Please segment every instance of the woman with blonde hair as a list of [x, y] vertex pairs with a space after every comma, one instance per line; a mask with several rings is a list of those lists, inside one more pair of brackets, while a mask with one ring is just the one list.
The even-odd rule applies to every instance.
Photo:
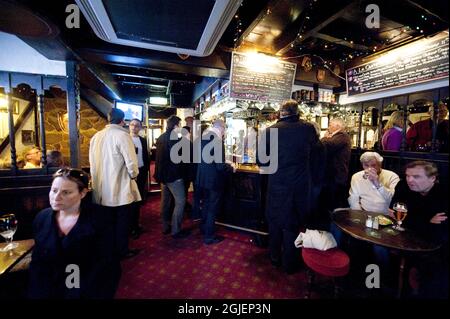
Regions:
[[402, 111], [396, 111], [392, 113], [390, 118], [386, 124], [384, 128], [384, 133], [382, 139], [382, 144], [383, 150], [390, 151], [399, 151], [401, 146], [402, 138], [402, 134], [404, 123], [404, 115]]

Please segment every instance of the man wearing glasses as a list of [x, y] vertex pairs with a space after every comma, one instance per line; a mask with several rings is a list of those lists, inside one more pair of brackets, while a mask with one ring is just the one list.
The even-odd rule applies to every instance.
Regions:
[[22, 168], [26, 169], [41, 168], [41, 159], [42, 153], [39, 147], [35, 146], [32, 147], [24, 151], [24, 156], [26, 163], [24, 167]]

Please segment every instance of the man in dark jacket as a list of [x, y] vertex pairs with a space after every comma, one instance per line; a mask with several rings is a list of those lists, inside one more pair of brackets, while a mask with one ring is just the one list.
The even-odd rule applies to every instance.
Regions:
[[339, 207], [348, 207], [348, 203], [347, 201], [349, 185], [348, 186], [349, 169], [349, 165], [351, 153], [351, 141], [350, 137], [345, 131], [345, 122], [339, 118], [333, 118], [330, 122], [327, 132], [321, 140], [325, 147], [326, 151], [327, 164], [326, 165], [326, 184], [324, 192], [329, 200], [328, 210], [332, 210]]
[[266, 214], [269, 228], [269, 242], [270, 258], [274, 266], [282, 266], [287, 273], [292, 273], [296, 271], [299, 265], [299, 254], [294, 242], [300, 230], [305, 224], [309, 211], [311, 184], [311, 176], [310, 159], [312, 151], [318, 140], [314, 127], [309, 123], [299, 119], [297, 102], [293, 100], [287, 100], [280, 109], [280, 120], [264, 132], [266, 136], [265, 145], [263, 145], [264, 139], [260, 140], [258, 155], [258, 164], [263, 167], [269, 164], [263, 162], [260, 155], [266, 145], [265, 151], [267, 155], [275, 150], [269, 150], [270, 139], [278, 135], [278, 154], [270, 154], [270, 161], [278, 160], [278, 166], [277, 171], [269, 175], [268, 182]]
[[[448, 251], [448, 227], [448, 189], [442, 186], [438, 181], [439, 172], [435, 164], [427, 161], [415, 161], [407, 164], [405, 168], [405, 180], [400, 181], [397, 185], [390, 205], [391, 209], [396, 202], [406, 203], [407, 215], [402, 224], [407, 230], [422, 238], [441, 245], [440, 249], [430, 253], [412, 254], [408, 257], [408, 266], [412, 269], [416, 268], [417, 272], [412, 271], [409, 276], [410, 282], [415, 282], [418, 287], [412, 287], [419, 297], [448, 299]], [[377, 261], [385, 264], [383, 270], [389, 262], [388, 248], [377, 247]], [[393, 218], [393, 209], [390, 214]]]
[[134, 203], [134, 206], [130, 224], [131, 234], [134, 238], [138, 238], [143, 230], [139, 223], [140, 215], [140, 209], [142, 205], [146, 198], [149, 167], [150, 162], [149, 159], [149, 154], [147, 144], [147, 139], [139, 135], [142, 128], [142, 122], [138, 119], [134, 119], [130, 121], [129, 127], [130, 133], [134, 144], [138, 160], [138, 164], [139, 174], [136, 181], [138, 186], [142, 201]]
[[[225, 130], [225, 123], [221, 120], [215, 120], [212, 127], [205, 131], [202, 137], [201, 143], [202, 157], [197, 169], [196, 184], [200, 193], [203, 197], [203, 206], [201, 210], [202, 220], [201, 226], [204, 237], [204, 243], [208, 245], [218, 243], [224, 239], [215, 235], [214, 225], [216, 216], [220, 209], [226, 181], [227, 175], [234, 170], [233, 166], [225, 162], [225, 152], [223, 142], [223, 138]], [[203, 153], [207, 147], [211, 147], [209, 152]], [[220, 154], [215, 153], [216, 150], [221, 150]]]
[[[327, 199], [323, 197], [323, 189], [325, 182], [326, 152], [325, 147], [319, 139], [316, 144], [313, 148], [311, 156], [311, 179], [312, 183], [311, 192], [311, 199], [310, 206], [311, 212], [307, 227], [313, 229], [323, 229], [328, 230], [329, 224], [326, 206]], [[316, 133], [318, 139], [320, 138], [320, 127], [315, 121], [309, 122], [314, 126]]]
[[[198, 200], [196, 197], [195, 187], [195, 183], [197, 167], [197, 163], [194, 163], [193, 158], [193, 152], [194, 152], [192, 136], [193, 130], [191, 126], [185, 125], [182, 130], [182, 137], [188, 141], [190, 148], [190, 158], [188, 163], [184, 163], [183, 170], [184, 168], [184, 178], [183, 176], [184, 181], [186, 197], [185, 209], [187, 216], [193, 219], [198, 219], [199, 217], [197, 209], [198, 205], [196, 205], [196, 200]], [[191, 183], [193, 183], [194, 191], [194, 203], [191, 205], [188, 200], [188, 193]], [[185, 118], [187, 119], [191, 117]]]
[[[188, 236], [190, 232], [181, 230], [186, 195], [184, 190], [183, 169], [182, 163], [174, 163], [170, 156], [171, 149], [180, 139], [171, 137], [171, 134], [175, 136], [180, 124], [181, 119], [174, 115], [167, 118], [167, 130], [157, 139], [156, 144], [155, 175], [154, 173], [155, 180], [161, 184], [161, 214], [163, 225], [163, 233], [167, 234], [171, 233], [173, 238], [182, 238]], [[173, 198], [175, 202], [173, 212], [171, 212], [171, 205]]]

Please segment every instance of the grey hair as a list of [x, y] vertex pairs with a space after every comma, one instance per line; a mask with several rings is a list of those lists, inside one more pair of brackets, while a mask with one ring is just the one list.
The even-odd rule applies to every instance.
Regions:
[[298, 102], [292, 99], [291, 99], [284, 101], [281, 107], [280, 108], [280, 117], [282, 118], [290, 116], [297, 115], [299, 112], [298, 106]]
[[330, 124], [332, 122], [336, 124], [341, 128], [345, 128], [346, 126], [345, 121], [341, 118], [334, 118], [330, 120]]
[[366, 163], [374, 159], [378, 162], [381, 163], [383, 162], [383, 157], [376, 152], [366, 152], [361, 155], [360, 160], [361, 163]]

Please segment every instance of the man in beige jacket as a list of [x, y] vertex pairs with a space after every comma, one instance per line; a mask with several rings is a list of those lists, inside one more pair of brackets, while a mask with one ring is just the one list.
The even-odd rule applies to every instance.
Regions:
[[127, 130], [123, 128], [124, 122], [124, 115], [123, 111], [113, 108], [108, 115], [108, 120], [109, 124], [102, 130], [96, 133], [91, 140], [89, 152], [90, 170], [92, 178], [93, 198], [94, 203], [108, 208], [115, 217], [115, 237], [118, 254], [123, 258], [131, 257], [137, 254], [137, 251], [132, 251], [128, 249], [128, 240], [129, 224], [132, 211], [132, 203], [141, 199], [136, 180], [138, 173], [138, 162], [135, 148], [132, 140]]

